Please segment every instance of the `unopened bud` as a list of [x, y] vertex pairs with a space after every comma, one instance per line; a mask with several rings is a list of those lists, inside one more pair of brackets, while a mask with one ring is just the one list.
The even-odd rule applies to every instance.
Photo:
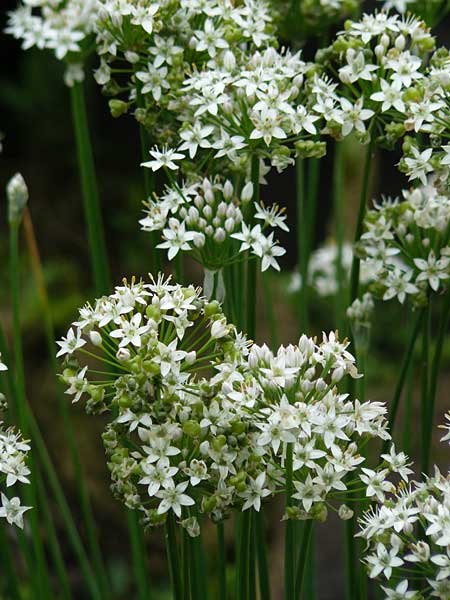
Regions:
[[23, 177], [20, 173], [18, 173], [12, 177], [8, 183], [6, 189], [8, 201], [8, 220], [10, 225], [17, 225], [20, 223], [24, 209], [28, 201], [29, 195], [27, 186]]

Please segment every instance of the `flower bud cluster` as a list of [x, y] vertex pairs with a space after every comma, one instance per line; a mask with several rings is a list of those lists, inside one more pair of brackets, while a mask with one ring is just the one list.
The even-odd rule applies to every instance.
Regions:
[[450, 273], [450, 246], [449, 242], [450, 206], [450, 196], [431, 184], [420, 188], [403, 192], [403, 200], [384, 199], [381, 203], [367, 213], [364, 225], [364, 232], [356, 249], [362, 260], [362, 265], [367, 265], [373, 272], [373, 282], [369, 287], [373, 294], [385, 300], [397, 298], [402, 304], [408, 296], [418, 306], [426, 304], [428, 295], [433, 292], [440, 293], [447, 284]]
[[[262, 271], [271, 266], [279, 270], [276, 258], [286, 252], [273, 239], [273, 232], [266, 236], [265, 231], [269, 228], [279, 228], [288, 231], [283, 212], [275, 204], [269, 209], [261, 205], [252, 206], [253, 186], [251, 182], [246, 183], [239, 192], [229, 180], [196, 178], [181, 187], [177, 185], [167, 186], [163, 195], [146, 203], [146, 216], [139, 221], [144, 231], [161, 231], [165, 241], [157, 246], [167, 250], [170, 261], [181, 251], [186, 251], [206, 269], [216, 271], [237, 261], [240, 253], [248, 251], [255, 256], [262, 259]], [[257, 224], [251, 227], [246, 224], [245, 220], [253, 211]]]
[[[164, 521], [168, 512], [173, 511], [190, 535], [198, 534], [198, 525], [191, 507], [217, 521], [223, 519], [233, 510], [259, 509], [264, 498], [284, 491], [287, 451], [292, 449], [292, 467], [295, 490], [293, 508], [287, 517], [324, 519], [333, 502], [341, 505], [342, 492], [347, 490], [346, 475], [351, 472], [368, 482], [367, 497], [380, 496], [380, 489], [391, 489], [387, 476], [405, 468], [402, 456], [382, 472], [359, 469], [365, 460], [358, 448], [370, 438], [389, 439], [384, 416], [387, 409], [380, 403], [360, 402], [338, 392], [336, 386], [346, 375], [358, 377], [354, 357], [347, 351], [348, 341], [341, 342], [333, 332], [321, 342], [302, 336], [297, 345], [279, 348], [275, 355], [265, 346], [250, 345], [225, 318], [217, 302], [209, 302], [193, 287], [185, 288], [160, 278], [148, 284], [132, 282], [116, 288], [113, 294], [81, 309], [79, 319], [60, 343], [59, 354], [67, 356], [62, 377], [75, 401], [84, 394], [88, 398], [86, 407], [89, 412], [110, 414], [110, 420], [103, 435], [114, 492], [128, 507], [140, 510], [146, 524], [151, 527]], [[349, 508], [344, 506], [340, 512], [347, 519]]]
[[361, 531], [357, 534], [366, 541], [368, 548], [364, 561], [367, 566], [370, 577], [379, 579], [386, 599], [400, 599], [421, 600], [432, 597], [444, 600], [449, 597], [450, 561], [450, 476], [443, 476], [435, 466], [434, 476], [427, 478], [422, 482], [400, 487], [399, 491], [388, 501], [381, 506], [367, 512], [361, 520]]

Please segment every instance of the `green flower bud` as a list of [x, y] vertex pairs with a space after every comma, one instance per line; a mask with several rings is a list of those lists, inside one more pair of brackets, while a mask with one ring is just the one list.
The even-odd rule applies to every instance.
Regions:
[[6, 190], [8, 201], [8, 220], [10, 225], [19, 225], [21, 221], [24, 209], [29, 199], [28, 189], [23, 177], [19, 172], [9, 180]]
[[302, 158], [321, 158], [326, 155], [326, 142], [317, 142], [310, 140], [299, 140], [295, 144], [296, 155]]
[[109, 106], [112, 118], [117, 118], [127, 113], [129, 106], [129, 104], [121, 100], [117, 99], [111, 99], [109, 102]]
[[182, 428], [184, 433], [189, 437], [194, 438], [198, 437], [200, 434], [201, 429], [199, 423], [193, 420], [189, 420], [184, 423], [183, 424]]
[[205, 306], [204, 311], [205, 316], [209, 318], [215, 315], [220, 313], [220, 303], [215, 300], [214, 300], [210, 302]]

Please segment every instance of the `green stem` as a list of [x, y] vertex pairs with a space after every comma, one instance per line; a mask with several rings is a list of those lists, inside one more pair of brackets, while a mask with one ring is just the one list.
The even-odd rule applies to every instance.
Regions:
[[357, 600], [358, 578], [359, 571], [357, 571], [357, 549], [355, 539], [356, 528], [355, 524], [356, 522], [355, 518], [345, 521], [346, 559], [346, 564], [347, 596], [348, 600]]
[[[20, 275], [19, 252], [19, 222], [10, 223], [9, 250], [10, 284], [12, 311], [13, 345], [15, 382], [14, 386], [15, 394], [13, 394], [15, 414], [17, 415], [18, 423], [22, 435], [27, 438], [29, 434], [29, 423], [27, 417], [27, 408], [25, 382], [25, 373], [22, 340], [20, 309], [20, 300], [19, 281]], [[50, 584], [45, 555], [43, 538], [39, 526], [37, 514], [39, 504], [37, 486], [37, 479], [39, 475], [34, 459], [34, 452], [32, 451], [29, 458], [30, 476], [30, 485], [24, 487], [24, 495], [25, 503], [35, 508], [28, 515], [32, 533], [32, 543], [36, 561], [34, 575], [36, 579], [36, 587], [34, 591], [44, 598], [51, 596]]]
[[307, 309], [308, 281], [307, 239], [305, 232], [307, 219], [306, 214], [306, 202], [304, 184], [304, 162], [301, 158], [297, 158], [296, 163], [296, 189], [297, 211], [297, 260], [301, 284], [299, 296], [299, 327], [302, 332], [306, 331], [307, 327], [308, 314]]
[[[371, 134], [371, 138], [367, 148], [365, 160], [359, 206], [354, 239], [354, 244], [358, 243], [363, 231], [363, 225], [367, 207], [370, 181], [372, 158], [375, 140], [375, 136]], [[351, 271], [350, 282], [350, 300], [349, 304], [351, 305], [358, 296], [360, 265], [360, 260], [354, 251]]]
[[[418, 313], [412, 327], [410, 337], [406, 351], [403, 356], [403, 361], [401, 367], [399, 376], [392, 401], [390, 405], [390, 409], [388, 419], [388, 427], [392, 436], [402, 393], [406, 379], [414, 354], [415, 345], [421, 329], [425, 309], [421, 309]], [[391, 440], [386, 440], [383, 444], [381, 453], [387, 453]]]
[[337, 250], [336, 263], [336, 278], [338, 291], [337, 291], [335, 304], [336, 320], [337, 327], [341, 331], [343, 327], [345, 316], [345, 307], [346, 303], [345, 292], [345, 274], [343, 266], [344, 228], [344, 152], [343, 143], [335, 143], [334, 150], [333, 191], [334, 203], [335, 225], [335, 233]]
[[89, 129], [83, 83], [76, 82], [70, 89], [73, 120], [81, 182], [82, 192], [90, 253], [91, 263], [97, 296], [107, 292], [110, 287], [109, 269], [105, 239], [96, 179], [94, 159]]
[[20, 585], [12, 556], [13, 547], [6, 535], [5, 530], [7, 526], [3, 518], [0, 523], [0, 559], [3, 569], [2, 569], [5, 574], [5, 580], [4, 585], [1, 590], [5, 598], [10, 598], [16, 600], [20, 600], [22, 596], [19, 590]]
[[196, 600], [195, 597], [191, 596], [192, 570], [191, 571], [192, 564], [189, 540], [189, 536], [187, 532], [183, 530], [181, 534], [182, 540], [182, 562], [183, 584], [183, 600]]
[[174, 600], [183, 600], [183, 587], [181, 577], [180, 564], [177, 545], [175, 519], [174, 515], [171, 513], [167, 516], [166, 525], [166, 544], [169, 568], [173, 589], [173, 594]]
[[274, 312], [272, 291], [269, 279], [270, 279], [270, 274], [266, 272], [262, 274], [262, 279], [264, 298], [266, 313], [267, 320], [269, 324], [270, 335], [271, 345], [272, 350], [274, 351], [278, 348], [278, 344], [277, 323]]
[[431, 297], [429, 297], [428, 305], [425, 309], [425, 317], [423, 321], [421, 367], [421, 458], [421, 469], [423, 473], [428, 473], [428, 459], [430, 450], [427, 446], [428, 435], [427, 428], [432, 427], [432, 423], [430, 423], [429, 410], [429, 398], [430, 368], [430, 353], [431, 331]]
[[[98, 534], [86, 485], [84, 473], [78, 452], [75, 437], [68, 410], [68, 403], [62, 391], [60, 383], [56, 380], [56, 397], [63, 427], [64, 436], [68, 443], [79, 495], [81, 511], [94, 566], [103, 597], [110, 597], [108, 579], [98, 539]], [[40, 306], [52, 372], [56, 374], [60, 367], [56, 358], [55, 350], [56, 346], [54, 325], [39, 251], [29, 210], [25, 209], [23, 223], [30, 260], [32, 274], [40, 302]]]
[[[158, 232], [149, 232], [150, 248], [151, 248], [150, 257], [151, 259], [150, 270], [154, 272], [159, 272], [162, 268], [161, 256], [160, 253], [156, 247], [158, 242]], [[143, 124], [139, 125], [139, 130], [141, 153], [142, 162], [148, 161], [150, 148], [148, 132]], [[143, 168], [144, 186], [146, 197], [149, 198], [155, 193], [155, 176], [149, 168]], [[139, 107], [144, 107], [144, 101], [138, 88], [137, 101]]]
[[53, 560], [55, 566], [55, 570], [59, 580], [61, 591], [61, 597], [67, 600], [72, 598], [66, 567], [62, 553], [60, 543], [53, 519], [54, 519], [53, 515], [50, 511], [46, 501], [46, 493], [42, 481], [42, 477], [40, 476], [36, 478], [45, 527], [49, 540], [49, 547]]
[[146, 550], [142, 532], [138, 517], [133, 510], [127, 510], [127, 518], [130, 541], [132, 553], [132, 558], [133, 568], [139, 600], [148, 600], [149, 596], [149, 587], [146, 564], [145, 563]]
[[271, 595], [270, 592], [270, 580], [268, 568], [267, 552], [263, 514], [261, 508], [260, 512], [254, 514], [255, 528], [254, 526], [256, 548], [258, 564], [259, 588], [261, 600], [270, 600]]
[[301, 600], [304, 591], [303, 586], [308, 554], [309, 552], [309, 547], [313, 526], [313, 521], [310, 519], [305, 522], [304, 527], [299, 556], [297, 562], [295, 584], [295, 600]]
[[427, 468], [422, 471], [428, 474], [428, 470], [430, 458], [433, 423], [438, 383], [440, 369], [444, 342], [448, 331], [450, 319], [450, 290], [447, 290], [444, 305], [441, 316], [434, 354], [431, 366], [427, 416], [428, 424], [428, 428], [425, 432], [425, 442], [423, 458], [423, 466]]
[[[247, 260], [247, 267], [247, 333], [250, 339], [255, 339], [256, 329], [256, 302], [257, 296], [256, 292], [257, 280], [257, 261], [253, 260]], [[253, 186], [253, 202], [259, 203], [259, 192], [260, 164], [258, 156], [252, 156], [251, 171], [251, 175]]]
[[217, 534], [218, 556], [218, 572], [219, 594], [219, 600], [227, 600], [226, 570], [225, 538], [224, 533], [224, 526], [223, 522], [217, 523]]
[[[295, 583], [294, 576], [295, 564], [294, 541], [294, 523], [289, 517], [286, 521], [285, 532], [284, 568], [285, 587], [284, 600], [295, 600]], [[286, 512], [292, 504], [293, 484], [293, 444], [287, 444], [285, 468], [286, 468], [286, 487], [285, 491], [286, 497]]]
[[250, 588], [250, 562], [252, 558], [250, 554], [250, 546], [252, 526], [252, 511], [250, 509], [240, 514], [240, 521], [238, 542], [239, 548], [238, 552], [237, 577], [237, 589], [236, 600], [254, 600], [249, 596]]

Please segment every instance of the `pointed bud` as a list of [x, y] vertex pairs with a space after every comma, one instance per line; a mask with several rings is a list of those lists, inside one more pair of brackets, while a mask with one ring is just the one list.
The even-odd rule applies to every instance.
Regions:
[[18, 173], [12, 177], [8, 183], [6, 189], [8, 201], [8, 220], [10, 225], [17, 225], [21, 222], [23, 211], [28, 201], [29, 195], [27, 186], [23, 177], [20, 173]]

